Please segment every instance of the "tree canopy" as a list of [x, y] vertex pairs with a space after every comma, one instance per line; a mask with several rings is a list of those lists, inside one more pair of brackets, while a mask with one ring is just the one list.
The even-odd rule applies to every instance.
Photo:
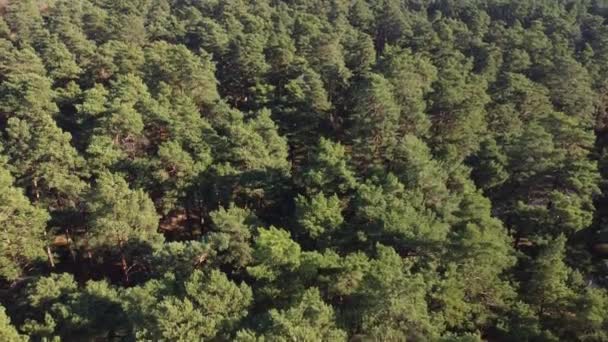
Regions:
[[608, 341], [608, 4], [600, 0], [205, 0], [0, 0], [0, 341], [8, 341], [460, 341]]

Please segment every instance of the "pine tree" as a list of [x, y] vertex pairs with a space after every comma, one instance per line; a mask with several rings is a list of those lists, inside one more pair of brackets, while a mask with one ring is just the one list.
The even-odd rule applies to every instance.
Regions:
[[490, 99], [485, 93], [487, 85], [482, 78], [471, 73], [472, 65], [461, 53], [448, 51], [437, 56], [436, 64], [438, 71], [438, 80], [432, 85], [433, 91], [429, 96], [429, 109], [432, 125], [432, 146], [444, 160], [457, 162], [467, 157], [478, 149], [481, 138], [486, 129], [486, 113], [484, 107]]
[[531, 277], [525, 288], [525, 294], [529, 301], [531, 303], [542, 320], [549, 320], [549, 328], [554, 328], [559, 326], [563, 310], [569, 310], [575, 295], [574, 291], [570, 286], [570, 282], [572, 270], [564, 263], [566, 238], [561, 235], [554, 240], [549, 241], [547, 246], [544, 247], [540, 254], [534, 261], [531, 267]]
[[[228, 279], [225, 274], [217, 270], [203, 273], [199, 271], [194, 272], [180, 287], [178, 291], [162, 297], [142, 298], [133, 297], [133, 300], [141, 300], [148, 299], [153, 301], [144, 305], [152, 305], [149, 312], [141, 310], [145, 307], [135, 302], [128, 312], [129, 315], [147, 315], [145, 321], [141, 321], [134, 332], [136, 337], [145, 339], [162, 337], [176, 341], [190, 341], [194, 339], [228, 339], [235, 326], [246, 314], [252, 298], [251, 288], [244, 284], [238, 285]], [[134, 296], [138, 292], [131, 292]]]
[[253, 213], [245, 209], [232, 206], [227, 209], [221, 208], [211, 213], [212, 226], [208, 234], [204, 238], [216, 251], [221, 263], [228, 264], [237, 269], [247, 266], [253, 259], [252, 237], [260, 223]]
[[407, 133], [422, 137], [427, 135], [431, 125], [429, 118], [425, 113], [426, 109], [425, 97], [431, 90], [431, 85], [437, 78], [437, 69], [433, 65], [429, 59], [419, 54], [412, 54], [410, 51], [388, 46], [384, 52], [381, 60], [379, 64], [384, 75], [393, 86], [392, 92], [401, 112], [399, 121], [400, 133]]
[[44, 209], [33, 206], [27, 198], [23, 195], [23, 191], [13, 185], [13, 179], [3, 164], [0, 168], [0, 217], [2, 236], [2, 253], [0, 257], [0, 275], [4, 280], [14, 281], [20, 277], [38, 261], [44, 258], [45, 238], [45, 230], [49, 215]]
[[19, 333], [15, 327], [11, 325], [10, 318], [6, 315], [4, 307], [0, 307], [0, 339], [7, 342], [14, 342], [27, 341], [27, 338]]
[[160, 41], [149, 47], [145, 52], [145, 76], [147, 83], [156, 85], [164, 83], [169, 84], [175, 94], [185, 95], [192, 99], [197, 106], [202, 107], [212, 105], [219, 97], [217, 90], [216, 80], [214, 74], [215, 68], [208, 54], [204, 53], [196, 55], [191, 52], [184, 46], [170, 44]]
[[390, 83], [383, 77], [377, 74], [369, 74], [359, 84], [353, 95], [354, 103], [351, 116], [348, 125], [348, 136], [353, 145], [353, 155], [360, 169], [368, 168], [375, 164], [380, 164], [386, 158], [387, 150], [391, 149], [396, 143], [398, 135], [398, 128], [400, 113], [400, 109], [392, 95]]
[[448, 226], [434, 213], [424, 206], [422, 194], [418, 192], [406, 190], [403, 184], [392, 174], [388, 174], [385, 178], [376, 183], [369, 181], [358, 188], [357, 195], [355, 199], [355, 227], [360, 229], [358, 238], [363, 240], [367, 245], [379, 242], [397, 249], [400, 254], [404, 255], [433, 254], [447, 236]]
[[108, 173], [103, 173], [97, 179], [95, 188], [89, 193], [88, 208], [90, 215], [89, 230], [88, 234], [89, 238], [88, 245], [92, 248], [106, 249], [117, 253], [120, 258], [123, 280], [128, 284], [130, 266], [128, 260], [130, 248], [136, 248], [138, 244], [148, 244], [153, 248], [164, 239], [157, 231], [159, 217], [156, 212], [152, 202], [143, 190], [131, 190], [125, 180], [119, 175]]
[[[54, 207], [72, 206], [86, 186], [80, 178], [86, 175], [84, 168], [84, 161], [70, 144], [71, 136], [57, 126], [54, 116], [59, 110], [53, 100], [53, 93], [50, 80], [44, 76], [40, 60], [28, 50], [16, 52], [15, 58], [6, 77], [0, 85], [2, 100], [1, 110], [9, 115], [4, 126], [5, 134], [4, 139], [9, 168], [16, 178], [17, 185], [26, 188], [29, 196], [36, 202], [41, 201]], [[22, 58], [33, 58], [31, 71], [21, 69]]]
[[426, 286], [421, 274], [413, 275], [408, 269], [407, 265], [392, 248], [377, 244], [377, 259], [372, 261], [369, 270], [355, 295], [356, 302], [349, 309], [355, 309], [355, 319], [350, 323], [355, 329], [363, 331], [368, 338], [381, 340], [428, 339], [433, 339], [437, 332], [429, 315], [426, 301], [422, 298], [426, 295]]
[[278, 310], [274, 309], [269, 312], [270, 326], [269, 331], [263, 336], [269, 340], [287, 340], [310, 341], [328, 340], [335, 341], [346, 341], [346, 333], [337, 327], [335, 321], [333, 308], [321, 299], [318, 289], [312, 288], [303, 293], [302, 298], [291, 307], [285, 310]]
[[312, 192], [322, 191], [328, 194], [336, 193], [341, 194], [354, 190], [357, 184], [357, 180], [354, 172], [351, 168], [349, 155], [346, 154], [346, 150], [344, 146], [340, 144], [324, 138], [321, 138], [311, 160], [308, 163], [309, 167], [304, 172], [302, 176], [302, 182], [304, 186]]

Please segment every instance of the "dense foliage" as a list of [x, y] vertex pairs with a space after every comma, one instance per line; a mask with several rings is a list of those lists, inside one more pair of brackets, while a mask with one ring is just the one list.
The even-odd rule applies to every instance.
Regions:
[[0, 0], [0, 341], [114, 341], [151, 340], [180, 341], [608, 341], [608, 5], [600, 0], [131, 0]]

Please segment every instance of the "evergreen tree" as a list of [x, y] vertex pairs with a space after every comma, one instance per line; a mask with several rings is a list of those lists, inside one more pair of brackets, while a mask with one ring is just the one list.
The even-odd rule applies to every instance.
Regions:
[[2, 228], [2, 254], [0, 258], [0, 275], [3, 279], [11, 281], [18, 279], [27, 270], [33, 267], [36, 261], [44, 257], [46, 223], [50, 217], [44, 209], [33, 206], [23, 194], [22, 190], [13, 185], [13, 178], [2, 164], [0, 170], [0, 220]]
[[422, 137], [426, 136], [431, 125], [429, 118], [425, 113], [426, 109], [425, 97], [431, 90], [431, 86], [437, 77], [437, 70], [428, 58], [418, 54], [412, 54], [410, 51], [388, 46], [380, 62], [380, 67], [383, 73], [393, 86], [393, 92], [395, 100], [400, 107], [401, 113], [399, 122], [400, 132], [407, 133]]
[[269, 312], [270, 320], [270, 327], [268, 332], [264, 335], [266, 339], [274, 341], [294, 340], [303, 341], [317, 341], [321, 340], [342, 341], [346, 341], [346, 334], [336, 326], [332, 307], [323, 302], [317, 289], [312, 288], [305, 292], [300, 300], [288, 309], [279, 311], [274, 309]]
[[113, 252], [117, 252], [120, 258], [121, 268], [125, 282], [129, 283], [129, 273], [130, 267], [127, 257], [130, 248], [136, 248], [138, 244], [148, 244], [153, 248], [164, 239], [157, 231], [159, 218], [149, 197], [141, 190], [131, 190], [125, 180], [120, 175], [105, 173], [100, 175], [96, 182], [96, 186], [91, 192], [88, 203], [88, 209], [90, 213], [89, 239], [88, 243], [91, 248], [107, 249]]
[[401, 255], [433, 254], [447, 236], [448, 226], [429, 209], [424, 207], [422, 195], [418, 192], [406, 190], [403, 184], [393, 175], [389, 174], [377, 184], [369, 182], [360, 186], [355, 199], [356, 223], [360, 229], [358, 238], [364, 240], [366, 244], [378, 242], [396, 248]]
[[608, 13], [602, 1], [308, 0], [227, 0], [223, 1], [163, 0], [0, 0], [0, 258], [0, 341], [176, 340], [301, 341], [604, 341], [608, 339], [608, 247], [606, 197], [608, 117]]
[[444, 52], [437, 57], [438, 80], [432, 85], [433, 91], [429, 97], [429, 111], [431, 115], [433, 142], [433, 146], [442, 158], [451, 162], [462, 160], [477, 150], [482, 136], [486, 129], [485, 106], [489, 100], [485, 92], [487, 86], [482, 78], [471, 73], [472, 65], [460, 52]]
[[[71, 136], [58, 127], [53, 117], [58, 111], [49, 79], [45, 75], [40, 61], [31, 50], [27, 50], [15, 52], [14, 61], [6, 67], [10, 70], [0, 85], [2, 96], [1, 110], [6, 113], [4, 126], [4, 139], [9, 168], [16, 178], [17, 184], [27, 189], [29, 196], [35, 201], [43, 201], [53, 207], [73, 205], [86, 185], [80, 178], [85, 175], [83, 159], [70, 144]], [[31, 70], [23, 70], [20, 65], [27, 58], [33, 58]]]
[[353, 154], [360, 168], [368, 167], [372, 165], [381, 163], [386, 157], [387, 152], [396, 144], [400, 112], [399, 107], [396, 103], [391, 91], [391, 86], [385, 78], [377, 74], [369, 74], [363, 81], [358, 83], [360, 87], [353, 93], [354, 103], [350, 119], [348, 133], [353, 145]]
[[302, 179], [302, 183], [311, 191], [315, 192], [322, 191], [326, 193], [337, 193], [342, 194], [346, 192], [351, 191], [356, 187], [357, 182], [354, 171], [350, 168], [350, 159], [343, 145], [336, 143], [322, 137], [318, 142], [318, 146], [311, 161], [309, 163], [309, 168], [305, 170]]
[[341, 211], [342, 203], [335, 194], [330, 197], [326, 197], [323, 193], [319, 193], [308, 199], [302, 196], [296, 197], [296, 215], [299, 225], [303, 228], [307, 235], [313, 239], [328, 242], [327, 240], [335, 231], [339, 229], [344, 220]]
[[[129, 315], [136, 315], [144, 319], [135, 321], [141, 324], [136, 327], [134, 333], [137, 338], [146, 339], [161, 337], [177, 341], [190, 341], [194, 339], [225, 339], [230, 338], [230, 332], [234, 330], [234, 326], [247, 314], [247, 310], [252, 298], [251, 289], [245, 284], [238, 285], [231, 281], [220, 271], [215, 270], [206, 273], [195, 271], [184, 283], [179, 285], [181, 288], [178, 292], [165, 297], [148, 298], [144, 297], [134, 297], [133, 300], [149, 300], [153, 301], [142, 306], [137, 302], [130, 308], [136, 312], [127, 311]], [[146, 305], [151, 305], [150, 311], [143, 311]], [[138, 292], [130, 292], [135, 296]], [[162, 296], [162, 292], [156, 295]]]
[[232, 265], [236, 269], [247, 266], [252, 260], [252, 237], [259, 223], [258, 219], [250, 211], [233, 206], [226, 209], [222, 208], [210, 214], [213, 225], [210, 232], [204, 238], [215, 248], [222, 263], [228, 264]]
[[0, 307], [0, 338], [4, 341], [10, 342], [14, 342], [27, 341], [26, 337], [18, 333], [17, 329], [13, 326], [11, 324], [9, 317], [6, 315], [4, 307]]

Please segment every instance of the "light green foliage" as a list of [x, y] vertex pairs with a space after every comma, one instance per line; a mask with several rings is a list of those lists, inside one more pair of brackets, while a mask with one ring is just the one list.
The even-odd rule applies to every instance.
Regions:
[[205, 105], [209, 105], [218, 100], [219, 96], [217, 92], [216, 81], [214, 75], [215, 68], [207, 54], [203, 54], [198, 56], [189, 51], [185, 46], [175, 45], [160, 41], [147, 48], [145, 54], [145, 68], [146, 78], [151, 81], [150, 84], [158, 84], [163, 82], [169, 85], [179, 94], [185, 95], [192, 99], [196, 105], [200, 106]]
[[376, 52], [374, 47], [372, 38], [366, 34], [356, 30], [344, 34], [343, 38], [346, 41], [343, 43], [345, 50], [345, 54], [344, 58], [347, 68], [355, 72], [364, 72], [369, 71], [370, 67], [376, 62]]
[[263, 110], [254, 118], [246, 123], [246, 127], [254, 134], [259, 136], [258, 141], [253, 143], [251, 153], [259, 158], [260, 166], [257, 166], [255, 162], [250, 166], [257, 167], [264, 166], [286, 172], [288, 168], [286, 140], [277, 133], [276, 126], [270, 116], [270, 110]]
[[[147, 127], [145, 135], [151, 145], [157, 147], [156, 156], [149, 156], [153, 161], [145, 166], [153, 169], [154, 175], [152, 182], [147, 188], [161, 190], [162, 194], [155, 199], [156, 206], [165, 214], [176, 208], [188, 206], [188, 197], [192, 195], [192, 185], [196, 184], [201, 174], [207, 170], [213, 160], [212, 149], [217, 142], [218, 138], [215, 132], [208, 122], [201, 117], [193, 101], [188, 96], [180, 96], [174, 97], [169, 93], [170, 89], [165, 85], [162, 90], [157, 104], [147, 118]], [[148, 153], [154, 149], [148, 149]]]
[[[365, 276], [370, 271], [370, 261], [366, 254], [359, 252], [351, 253], [342, 257], [331, 250], [327, 249], [321, 254], [317, 252], [305, 252], [302, 256], [302, 263], [300, 269], [301, 274], [306, 278], [315, 278], [317, 284], [321, 284], [320, 288], [325, 288], [327, 292], [326, 297], [330, 300], [334, 300], [352, 295], [358, 290]], [[348, 302], [344, 304], [349, 306]], [[333, 272], [326, 272], [329, 270]]]
[[438, 218], [431, 210], [424, 207], [423, 199], [419, 193], [406, 190], [394, 175], [390, 174], [378, 184], [369, 182], [359, 187], [356, 199], [356, 215], [359, 226], [371, 242], [380, 242], [397, 248], [402, 253], [417, 253], [423, 250], [429, 252], [438, 247], [437, 244], [443, 241], [446, 237], [448, 229], [447, 225]]
[[[290, 147], [291, 156], [296, 168], [303, 162], [307, 155], [317, 143], [318, 136], [308, 134], [312, 130], [319, 130], [328, 125], [335, 125], [337, 119], [331, 112], [332, 105], [320, 75], [309, 67], [298, 63], [297, 70], [292, 70], [291, 64], [277, 70], [273, 70], [268, 79], [277, 83], [275, 87], [275, 99], [276, 103], [273, 107], [273, 117], [276, 121], [281, 133], [288, 134], [288, 143]], [[281, 65], [285, 63], [297, 63], [291, 51], [286, 52], [280, 47], [275, 58], [282, 60], [276, 62]], [[284, 61], [289, 57], [290, 61]]]
[[[40, 60], [28, 49], [13, 52], [11, 60], [7, 66], [8, 72], [0, 85], [1, 101], [0, 110], [6, 114], [5, 118], [3, 142], [9, 159], [9, 169], [18, 179], [17, 184], [29, 189], [28, 195], [35, 201], [43, 200], [50, 205], [61, 198], [69, 203], [77, 198], [87, 185], [79, 178], [84, 175], [84, 161], [70, 144], [71, 135], [59, 128], [53, 117], [59, 111], [54, 101], [54, 93], [51, 88], [51, 80], [45, 76]], [[27, 63], [28, 58], [31, 64], [29, 68], [21, 68], [21, 63]]]
[[225, 331], [231, 331], [234, 325], [247, 314], [247, 308], [252, 300], [252, 293], [250, 288], [246, 284], [242, 283], [238, 285], [229, 280], [223, 273], [214, 270], [207, 274], [199, 272], [195, 272], [190, 279], [185, 284], [186, 293], [196, 304], [200, 306], [205, 317], [216, 323], [216, 330]]
[[41, 318], [28, 319], [23, 328], [31, 336], [37, 338], [47, 338], [52, 339], [53, 336], [68, 336], [76, 334], [92, 338], [105, 335], [110, 330], [118, 330], [126, 328], [124, 318], [118, 299], [117, 290], [104, 281], [94, 282], [88, 282], [84, 288], [79, 289], [72, 276], [65, 274], [58, 274], [50, 277], [40, 279], [28, 287], [28, 303], [31, 307], [30, 314]]
[[608, 322], [607, 316], [608, 312], [608, 298], [606, 293], [600, 289], [587, 289], [580, 296], [576, 304], [578, 309], [575, 321], [572, 326], [576, 331], [577, 337], [584, 341], [600, 341], [608, 338], [607, 334]]
[[166, 273], [139, 286], [128, 288], [121, 292], [121, 306], [125, 313], [131, 325], [131, 334], [138, 339], [145, 339], [149, 334], [156, 333], [156, 321], [158, 313], [156, 309], [162, 299], [174, 295], [177, 290], [176, 285], [176, 278], [182, 281], [190, 276], [190, 272], [182, 278], [175, 276], [171, 273]]
[[486, 114], [484, 106], [491, 100], [485, 93], [487, 85], [482, 78], [466, 71], [473, 69], [471, 64], [460, 52], [449, 52], [441, 55], [437, 61], [438, 77], [432, 86], [433, 90], [429, 97], [433, 136], [433, 145], [441, 156], [449, 162], [456, 162], [466, 157], [477, 150], [480, 138], [486, 129]]
[[467, 334], [460, 335], [452, 334], [448, 334], [444, 336], [443, 336], [437, 341], [446, 342], [480, 342], [484, 340], [478, 335], [480, 334], [475, 334], [465, 333]]
[[252, 119], [242, 122], [238, 122], [226, 127], [227, 131], [226, 151], [226, 155], [221, 155], [220, 158], [225, 159], [234, 167], [243, 171], [263, 169], [267, 168], [276, 170], [282, 172], [288, 172], [287, 155], [287, 148], [285, 139], [278, 134], [276, 127], [270, 116], [269, 110], [262, 110]]
[[28, 341], [27, 337], [20, 334], [17, 330], [11, 323], [10, 319], [7, 315], [5, 311], [4, 307], [0, 306], [0, 340], [8, 342], [13, 342]]
[[169, 242], [164, 245], [162, 249], [155, 250], [151, 258], [151, 267], [155, 275], [162, 275], [170, 270], [174, 276], [181, 279], [189, 276], [194, 270], [204, 268], [214, 256], [213, 252], [207, 244], [197, 241], [187, 241], [185, 242]]
[[496, 141], [492, 139], [482, 141], [479, 151], [472, 161], [474, 168], [472, 176], [478, 186], [483, 189], [490, 189], [500, 185], [508, 179], [509, 175], [506, 169], [507, 157], [498, 145]]
[[287, 310], [272, 310], [269, 312], [270, 320], [270, 329], [265, 335], [265, 340], [272, 341], [288, 341], [292, 340], [305, 341], [346, 341], [346, 334], [336, 326], [334, 319], [334, 313], [331, 307], [322, 301], [318, 289], [313, 288], [306, 291], [298, 302]]
[[213, 188], [221, 190], [216, 193], [223, 203], [244, 203], [257, 208], [272, 205], [278, 201], [286, 184], [286, 180], [290, 173], [290, 165], [288, 161], [288, 149], [286, 139], [278, 134], [277, 127], [271, 118], [268, 110], [264, 109], [254, 114], [252, 118], [244, 120], [240, 112], [232, 112], [236, 115], [231, 122], [222, 124], [217, 130], [225, 133], [217, 147], [217, 152], [216, 162], [212, 171], [217, 174], [218, 179], [211, 179]]
[[15, 280], [21, 276], [25, 270], [33, 266], [32, 263], [39, 261], [43, 256], [45, 225], [50, 216], [44, 209], [33, 206], [24, 195], [22, 190], [14, 186], [12, 177], [4, 165], [0, 165], [0, 228], [2, 237], [0, 244], [2, 252], [0, 256], [0, 277], [10, 281]]
[[458, 221], [453, 224], [449, 246], [446, 250], [442, 260], [446, 265], [446, 270], [439, 281], [437, 292], [433, 294], [438, 304], [439, 314], [448, 326], [469, 326], [472, 331], [475, 325], [482, 326], [492, 320], [496, 310], [507, 308], [509, 301], [514, 297], [514, 290], [503, 274], [516, 263], [510, 240], [500, 220], [492, 217], [491, 212], [490, 202], [479, 193], [470, 190], [463, 195], [458, 209], [454, 214]]
[[361, 324], [361, 328], [371, 338], [375, 340], [406, 340], [431, 339], [435, 336], [437, 327], [433, 326], [429, 315], [426, 301], [424, 300], [426, 287], [422, 276], [411, 274], [406, 264], [392, 248], [381, 245], [377, 245], [378, 258], [371, 261], [369, 269], [356, 293], [359, 300], [356, 307], [358, 309], [356, 313], [357, 319], [353, 323]]
[[[595, 162], [586, 159], [591, 143], [575, 119], [568, 117], [561, 113], [553, 113], [539, 123], [529, 123], [521, 134], [515, 138], [512, 144], [507, 147], [508, 166], [513, 180], [519, 184], [525, 184], [526, 188], [520, 188], [521, 195], [512, 197], [521, 202], [513, 209], [521, 223], [518, 229], [525, 235], [544, 234], [548, 233], [556, 236], [561, 233], [568, 234], [578, 231], [591, 223], [591, 201], [598, 192], [598, 176]], [[515, 186], [509, 181], [501, 187]], [[522, 156], [522, 151], [526, 151], [527, 157]]]
[[258, 219], [251, 212], [247, 210], [232, 206], [227, 209], [222, 208], [210, 214], [213, 224], [212, 229], [204, 238], [212, 247], [216, 252], [221, 263], [229, 264], [238, 269], [247, 266], [253, 259], [252, 236], [255, 232], [259, 223]]
[[446, 212], [450, 210], [448, 189], [446, 185], [447, 179], [447, 174], [440, 163], [433, 159], [430, 150], [423, 141], [410, 134], [404, 136], [395, 148], [391, 156], [390, 165], [390, 169], [408, 189], [414, 189], [418, 190], [423, 194], [425, 205], [440, 212]]
[[318, 239], [329, 234], [338, 229], [344, 220], [341, 213], [341, 202], [336, 195], [328, 197], [320, 193], [308, 199], [302, 196], [296, 197], [296, 214], [299, 224], [311, 238]]
[[43, 43], [41, 55], [46, 68], [49, 72], [49, 77], [55, 80], [67, 80], [77, 78], [82, 71], [76, 62], [74, 57], [70, 52], [63, 42], [56, 37], [54, 37]]
[[165, 190], [163, 200], [160, 206], [164, 214], [176, 207], [176, 203], [185, 196], [189, 185], [193, 183], [195, 178], [204, 170], [208, 160], [202, 160], [197, 163], [188, 152], [183, 149], [179, 142], [173, 141], [168, 141], [161, 144], [158, 148], [158, 162], [157, 169], [154, 176]]
[[349, 165], [350, 159], [345, 150], [344, 146], [340, 144], [327, 139], [321, 138], [318, 143], [317, 150], [309, 164], [309, 169], [304, 172], [303, 179], [304, 185], [312, 191], [322, 191], [326, 193], [343, 193], [354, 189], [357, 182], [354, 172]]
[[294, 24], [294, 38], [297, 54], [305, 57], [315, 71], [320, 74], [328, 92], [331, 98], [340, 88], [344, 87], [351, 75], [351, 71], [346, 68], [344, 55], [344, 51], [340, 43], [338, 34], [335, 29], [315, 15], [306, 13], [302, 13], [296, 16]]
[[[270, 67], [266, 60], [264, 49], [268, 41], [268, 34], [265, 29], [270, 28], [268, 3], [250, 3], [241, 1], [215, 7], [223, 9], [224, 13], [220, 18], [213, 18], [218, 25], [212, 25], [203, 20], [202, 27], [197, 30], [203, 46], [211, 49], [216, 55], [218, 63], [218, 77], [220, 81], [220, 92], [232, 104], [249, 108], [256, 107], [265, 101], [266, 94], [270, 89], [263, 79], [264, 73], [268, 71]], [[209, 11], [215, 5], [209, 4], [207, 8], [201, 8], [201, 12]], [[203, 30], [205, 28], [210, 28], [210, 30]]]
[[252, 265], [247, 268], [248, 273], [257, 279], [261, 279], [271, 281], [275, 280], [282, 272], [289, 271], [294, 271], [300, 264], [300, 257], [301, 249], [299, 245], [290, 238], [290, 234], [287, 231], [273, 227], [266, 229], [262, 228], [258, 230], [259, 235], [255, 240], [253, 256], [254, 258]]
[[393, 86], [393, 92], [395, 100], [399, 106], [401, 111], [400, 120], [401, 131], [420, 136], [426, 136], [431, 124], [429, 119], [425, 113], [426, 106], [425, 97], [431, 90], [431, 85], [437, 78], [437, 71], [435, 67], [425, 56], [411, 54], [411, 51], [401, 49], [394, 47], [387, 47], [380, 62], [380, 66], [383, 73]]
[[608, 196], [608, 10], [600, 0], [521, 1], [517, 0], [202, 0], [0, 0], [0, 316], [0, 341], [337, 341], [604, 341], [608, 339]]
[[92, 87], [84, 91], [82, 95], [83, 99], [81, 104], [77, 104], [76, 108], [81, 119], [82, 120], [86, 120], [91, 118], [95, 118], [102, 114], [106, 109], [105, 103], [109, 94], [108, 90], [102, 85], [97, 83]]
[[[132, 300], [143, 300], [145, 306], [132, 306], [130, 315], [145, 315], [145, 319], [141, 321], [142, 325], [137, 327], [134, 332], [138, 339], [151, 339], [162, 338], [174, 341], [190, 341], [198, 339], [228, 338], [235, 324], [247, 314], [247, 309], [252, 299], [251, 289], [245, 284], [238, 285], [228, 280], [224, 274], [216, 270], [208, 272], [195, 271], [183, 284], [183, 289], [174, 294], [164, 297], [162, 288], [160, 292], [151, 286], [148, 291], [140, 292], [136, 290], [131, 291]], [[149, 296], [163, 296], [153, 298]], [[132, 305], [139, 305], [135, 301]]]
[[118, 76], [128, 74], [139, 74], [141, 68], [145, 61], [144, 53], [140, 47], [121, 41], [111, 40], [97, 47], [97, 51], [94, 56], [91, 67], [95, 72], [94, 79], [104, 80], [114, 76]]
[[[319, 75], [311, 69], [305, 69], [298, 77], [290, 81], [285, 85], [286, 99], [295, 105], [302, 107], [307, 111], [306, 116], [302, 118], [302, 124], [306, 126], [311, 124], [304, 121], [310, 120], [315, 116], [321, 116], [322, 112], [329, 110], [331, 105], [328, 101], [327, 95]], [[288, 120], [293, 122], [293, 117]], [[290, 113], [291, 115], [295, 115], [297, 113]]]
[[108, 173], [103, 173], [98, 177], [96, 186], [91, 192], [88, 204], [90, 215], [90, 242], [92, 246], [111, 248], [121, 248], [132, 240], [136, 242], [146, 242], [153, 245], [162, 241], [162, 236], [156, 232], [159, 218], [149, 197], [141, 190], [132, 190], [120, 175]]
[[17, 32], [19, 40], [28, 43], [33, 43], [43, 32], [43, 19], [40, 12], [37, 0], [23, 0], [25, 1], [11, 2], [7, 5], [8, 9], [8, 14], [4, 17], [12, 32]]
[[551, 314], [556, 314], [556, 312], [551, 312], [556, 308], [560, 307], [573, 296], [572, 290], [569, 288], [568, 283], [571, 271], [564, 262], [564, 257], [565, 239], [563, 235], [556, 239], [548, 242], [548, 244], [543, 250], [532, 266], [533, 274], [528, 285], [527, 290], [531, 303], [538, 309], [540, 313]]
[[566, 55], [555, 58], [552, 69], [548, 70], [546, 77], [543, 83], [549, 88], [552, 102], [556, 105], [557, 109], [570, 115], [584, 118], [587, 123], [594, 110], [593, 108], [595, 99], [591, 86], [591, 78], [587, 70], [580, 65], [574, 58]]
[[10, 39], [10, 29], [4, 18], [0, 18], [0, 38], [5, 39]]
[[[182, 342], [194, 340], [202, 336], [207, 336], [211, 334], [213, 330], [212, 323], [207, 320], [200, 311], [196, 310], [190, 299], [179, 300], [174, 298], [169, 298], [162, 301], [158, 306], [156, 315], [163, 317], [159, 320], [157, 329], [160, 335], [154, 335], [150, 334], [150, 336], [159, 336], [176, 341]], [[142, 337], [140, 333], [138, 337]]]
[[34, 284], [30, 285], [28, 292], [28, 300], [29, 304], [35, 307], [43, 306], [49, 302], [65, 294], [72, 292], [76, 289], [76, 285], [72, 276], [68, 274], [60, 274], [38, 279]]
[[112, 137], [116, 145], [127, 145], [128, 139], [132, 139], [142, 134], [144, 129], [144, 121], [143, 112], [150, 104], [151, 99], [146, 86], [140, 78], [132, 74], [128, 74], [120, 77], [112, 83], [107, 106], [108, 110], [99, 120], [97, 131], [102, 134]]
[[598, 193], [598, 176], [596, 163], [589, 158], [593, 144], [587, 119], [583, 116], [572, 116], [555, 110], [550, 98], [550, 89], [534, 82], [523, 74], [505, 73], [498, 81], [495, 97], [499, 105], [489, 111], [495, 123], [493, 129], [495, 136], [494, 141], [483, 145], [475, 165], [480, 166], [473, 172], [481, 186], [487, 182], [494, 183], [491, 196], [502, 218], [509, 222], [513, 222], [519, 238], [537, 238], [546, 234], [555, 237], [561, 233], [571, 234], [590, 225], [592, 221], [592, 200]]

